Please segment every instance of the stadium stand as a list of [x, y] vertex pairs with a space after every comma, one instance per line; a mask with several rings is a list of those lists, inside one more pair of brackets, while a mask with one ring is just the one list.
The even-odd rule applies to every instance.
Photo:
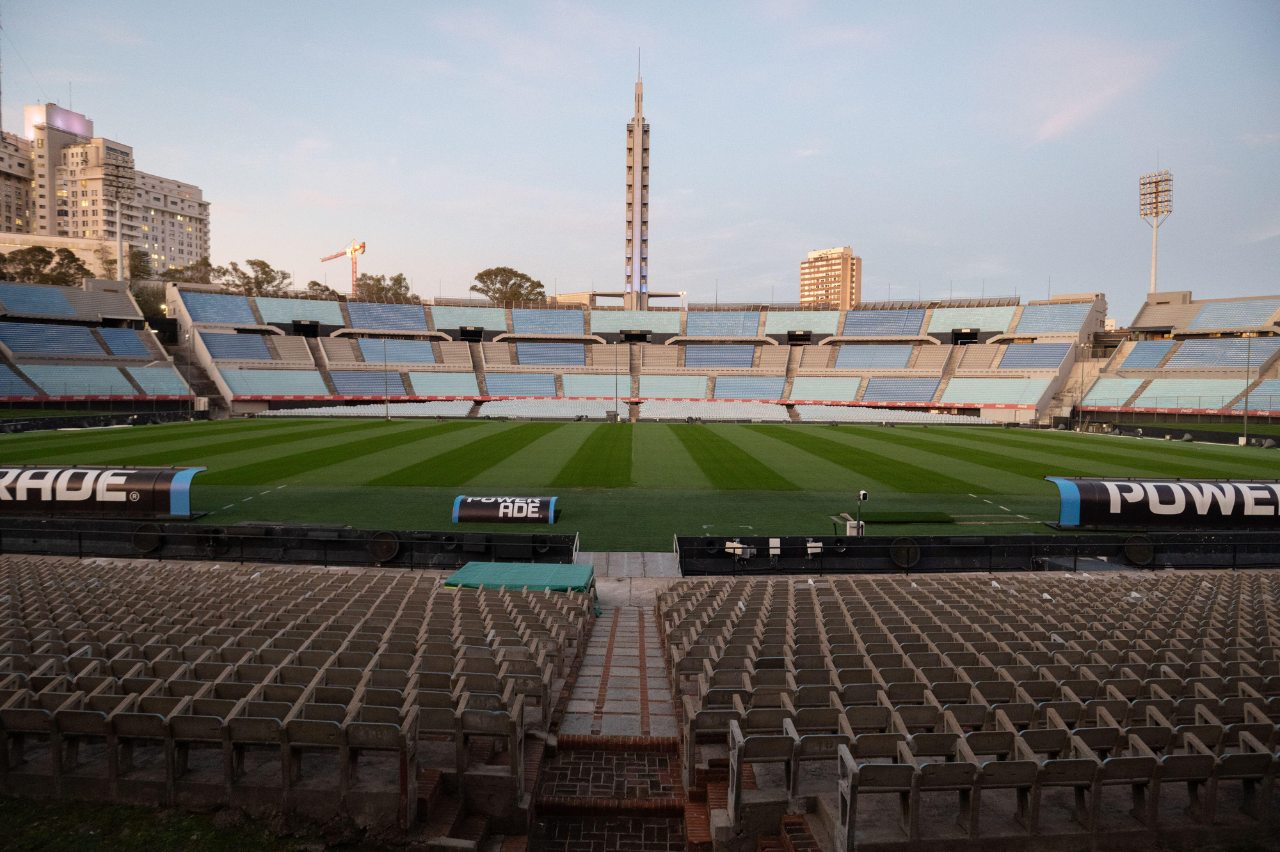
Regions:
[[129, 358], [151, 358], [156, 357], [158, 353], [149, 345], [147, 337], [141, 332], [132, 328], [110, 327], [100, 327], [96, 330], [105, 343], [110, 354], [115, 356]]
[[131, 398], [137, 396], [138, 392], [119, 368], [107, 366], [83, 364], [73, 366], [65, 365], [44, 365], [24, 364], [21, 368], [28, 378], [50, 397], [74, 397], [78, 396]]
[[74, 317], [76, 312], [66, 297], [66, 289], [61, 287], [49, 287], [9, 282], [0, 282], [0, 304], [4, 309], [4, 313], [11, 315], [33, 317]]
[[331, 395], [320, 373], [315, 370], [251, 369], [238, 369], [224, 368], [219, 372], [234, 397], [289, 397], [293, 396], [326, 397]]
[[790, 418], [784, 405], [761, 402], [665, 399], [649, 399], [640, 404], [639, 415], [640, 420], [666, 420], [681, 421], [691, 419], [707, 421], [756, 421], [787, 422]]
[[760, 311], [729, 311], [719, 312], [690, 310], [687, 314], [685, 335], [691, 337], [759, 337]]
[[901, 309], [871, 310], [864, 309], [852, 310], [846, 312], [840, 335], [847, 337], [913, 337], [919, 335], [925, 318], [925, 309], [921, 308]]
[[593, 335], [619, 334], [625, 330], [647, 331], [659, 335], [678, 335], [681, 330], [682, 313], [674, 311], [593, 310], [589, 314], [590, 331]]
[[1155, 369], [1176, 343], [1170, 340], [1144, 340], [1135, 342], [1120, 367], [1121, 370], [1138, 370]]
[[1280, 349], [1280, 337], [1261, 337], [1257, 338], [1224, 338], [1183, 340], [1165, 364], [1164, 369], [1229, 369], [1238, 371], [1250, 366], [1257, 368], [1269, 361]]
[[358, 371], [332, 370], [330, 376], [337, 394], [341, 396], [401, 396], [406, 395], [404, 383], [399, 372], [376, 370], [362, 370]]
[[517, 396], [556, 397], [555, 380], [554, 375], [548, 374], [516, 373], [499, 373], [489, 372], [487, 376], [489, 396]]
[[392, 364], [432, 364], [436, 362], [435, 355], [430, 342], [423, 340], [409, 340], [378, 338], [357, 338], [355, 341], [358, 346], [363, 361], [375, 364], [387, 363]]
[[386, 405], [380, 404], [335, 405], [300, 408], [284, 408], [272, 409], [262, 412], [262, 416], [283, 417], [335, 417], [374, 418], [386, 416], [398, 418], [430, 417], [451, 418], [466, 418], [474, 405], [471, 400], [440, 400], [421, 402], [392, 402]]
[[951, 308], [942, 307], [934, 308], [931, 312], [927, 329], [928, 334], [941, 333], [949, 333], [957, 329], [973, 329], [983, 331], [1007, 332], [1012, 323], [1017, 306], [1003, 306]]
[[352, 328], [364, 329], [428, 331], [426, 317], [422, 306], [414, 304], [390, 304], [355, 302], [348, 302], [346, 306]]
[[325, 326], [341, 327], [348, 325], [342, 311], [342, 303], [335, 301], [270, 297], [259, 296], [254, 300], [260, 315], [265, 323], [291, 326], [294, 321], [313, 321]]
[[141, 321], [142, 315], [132, 297], [126, 284], [114, 281], [90, 280], [79, 286], [64, 286], [0, 282], [0, 316], [16, 318], [73, 320], [97, 324], [108, 321]]
[[1169, 408], [1220, 409], [1245, 390], [1243, 381], [1220, 379], [1156, 379], [1151, 381], [1131, 406], [1135, 408]]
[[939, 379], [929, 378], [907, 378], [872, 376], [867, 381], [862, 398], [863, 402], [890, 402], [927, 403], [932, 401], [940, 384]]
[[707, 396], [708, 375], [667, 375], [641, 374], [639, 384], [639, 395], [644, 398], [703, 398]]
[[1268, 379], [1260, 382], [1249, 390], [1247, 407], [1244, 397], [1232, 407], [1236, 410], [1243, 410], [1247, 408], [1252, 411], [1280, 411], [1280, 379]]
[[810, 331], [815, 341], [837, 334], [840, 326], [840, 311], [798, 311], [770, 310], [765, 313], [765, 334], [771, 336], [782, 336], [792, 331]]
[[248, 361], [259, 360], [273, 360], [272, 353], [268, 350], [264, 336], [256, 334], [219, 333], [205, 332], [201, 334], [201, 339], [214, 360]]
[[756, 376], [721, 376], [714, 377], [714, 399], [777, 399], [781, 397], [785, 386], [785, 378], [780, 376], [776, 377]]
[[39, 391], [26, 382], [10, 367], [6, 365], [0, 365], [0, 397], [29, 397], [37, 395]]
[[624, 399], [630, 397], [631, 385], [630, 375], [624, 374], [591, 374], [565, 373], [562, 378], [565, 397], [613, 397], [617, 395]]
[[1070, 344], [1036, 343], [1034, 344], [1012, 344], [1006, 348], [998, 369], [1043, 370], [1058, 370], [1070, 351]]
[[910, 361], [914, 347], [909, 344], [862, 344], [858, 345], [841, 345], [837, 354], [835, 365], [838, 369], [864, 369], [868, 368], [891, 369], [905, 369]]
[[427, 372], [413, 371], [409, 373], [410, 384], [415, 395], [430, 397], [479, 397], [480, 393], [475, 374], [470, 372], [461, 373], [453, 372]]
[[856, 399], [861, 386], [862, 377], [817, 377], [801, 376], [795, 378], [790, 395], [791, 399], [799, 400], [852, 401]]
[[1085, 396], [1082, 404], [1087, 406], [1118, 407], [1123, 406], [1139, 389], [1147, 381], [1141, 378], [1103, 377], [1096, 381]]
[[587, 363], [584, 343], [518, 341], [515, 345], [518, 363], [522, 365], [550, 365], [583, 366]]
[[258, 324], [247, 297], [238, 295], [181, 290], [181, 299], [192, 320], [198, 324], [250, 326]]
[[1267, 326], [1280, 308], [1280, 298], [1260, 298], [1255, 299], [1232, 301], [1216, 301], [1203, 304], [1187, 326], [1191, 330], [1224, 329], [1252, 329]]
[[684, 365], [689, 368], [752, 368], [756, 346], [741, 344], [691, 344], [684, 347], [685, 356]]
[[990, 425], [992, 421], [973, 415], [957, 415], [909, 409], [899, 410], [874, 407], [831, 405], [795, 405], [794, 410], [803, 422], [882, 423], [890, 423], [908, 425]]
[[140, 367], [133, 366], [125, 368], [126, 371], [143, 391], [147, 396], [170, 396], [179, 397], [188, 395], [192, 392], [175, 368], [171, 366], [162, 366]]
[[438, 330], [456, 330], [463, 327], [480, 327], [490, 331], [507, 331], [506, 313], [502, 308], [434, 305], [429, 309], [433, 320], [434, 328]]
[[567, 335], [580, 336], [585, 335], [585, 324], [583, 312], [578, 310], [511, 309], [513, 334]]
[[108, 355], [94, 337], [89, 326], [58, 325], [24, 322], [17, 323], [0, 322], [0, 341], [16, 355], [37, 355], [43, 357], [74, 358], [104, 358]]
[[[616, 410], [613, 399], [552, 399], [516, 399], [487, 401], [482, 404], [479, 417], [499, 417], [541, 419], [604, 419]], [[628, 404], [623, 400], [617, 408], [623, 420], [628, 416]]]
[[951, 378], [939, 401], [948, 404], [1012, 405], [1036, 406], [1050, 386], [1051, 380], [1034, 378], [1018, 379], [1010, 378], [1006, 379], [968, 378]]
[[1016, 334], [1079, 334], [1093, 308], [1093, 303], [1065, 303], [1029, 304], [1024, 307], [1015, 330]]

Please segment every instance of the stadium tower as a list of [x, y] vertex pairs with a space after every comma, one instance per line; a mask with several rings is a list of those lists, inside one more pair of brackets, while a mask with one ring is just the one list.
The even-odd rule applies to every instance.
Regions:
[[634, 114], [627, 126], [626, 228], [624, 308], [643, 310], [648, 308], [648, 278], [649, 154], [649, 125], [645, 122], [643, 112], [643, 80], [638, 76], [635, 86]]

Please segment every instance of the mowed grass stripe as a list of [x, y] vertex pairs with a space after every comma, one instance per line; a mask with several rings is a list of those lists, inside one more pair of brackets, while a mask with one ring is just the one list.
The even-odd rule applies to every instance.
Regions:
[[1106, 455], [1109, 459], [1122, 458], [1146, 460], [1162, 465], [1172, 456], [1177, 464], [1189, 464], [1222, 469], [1225, 473], [1233, 469], [1244, 475], [1256, 473], [1257, 459], [1250, 460], [1240, 454], [1258, 451], [1223, 445], [1194, 444], [1159, 440], [1140, 440], [1098, 435], [1050, 431], [1009, 436], [1009, 443], [1026, 446], [1034, 441], [1046, 446], [1065, 447], [1074, 452], [1089, 452]]
[[151, 446], [192, 441], [198, 438], [226, 437], [229, 433], [233, 435], [300, 427], [295, 423], [258, 423], [213, 424], [178, 424], [162, 426], [131, 427], [127, 429], [97, 430], [92, 434], [61, 434], [36, 441], [21, 442], [10, 445], [5, 442], [0, 443], [0, 454], [7, 463], [48, 457], [53, 453], [60, 455], [76, 452], [98, 452], [146, 445]]
[[632, 480], [637, 488], [671, 489], [708, 491], [713, 489], [712, 483], [695, 463], [691, 454], [671, 430], [660, 424], [639, 423], [634, 425]]
[[735, 444], [715, 434], [704, 425], [667, 425], [672, 430], [704, 474], [716, 488], [730, 490], [788, 491], [801, 490], [798, 486], [741, 449]]
[[[1037, 454], [1027, 459], [1030, 464], [1044, 465], [1057, 456], [1095, 464], [1101, 471], [1098, 475], [1109, 475], [1118, 468], [1130, 470], [1140, 475], [1144, 474], [1161, 477], [1200, 478], [1216, 478], [1231, 475], [1233, 467], [1240, 474], [1254, 473], [1257, 467], [1246, 464], [1218, 465], [1212, 462], [1202, 463], [1177, 458], [1174, 444], [1161, 448], [1154, 454], [1105, 449], [1100, 450], [1077, 443], [1073, 445], [1046, 441], [1047, 436], [1016, 436], [1005, 433], [1000, 436], [999, 442], [1009, 453]], [[979, 437], [961, 434], [954, 437], [957, 444], [967, 447], [980, 443]]]
[[239, 485], [275, 483], [298, 475], [367, 456], [424, 439], [452, 433], [483, 425], [480, 421], [455, 421], [423, 425], [397, 423], [398, 429], [392, 433], [369, 437], [364, 433], [351, 434], [341, 443], [306, 450], [222, 469], [203, 475], [200, 482], [211, 485]]
[[207, 464], [213, 459], [223, 456], [261, 450], [336, 435], [361, 433], [388, 428], [389, 424], [383, 421], [376, 421], [356, 424], [346, 423], [302, 430], [282, 430], [251, 438], [236, 437], [215, 442], [202, 442], [193, 446], [176, 447], [127, 455], [115, 453], [108, 458], [113, 463], [125, 463], [135, 465], [164, 465]]
[[781, 425], [743, 427], [791, 445], [848, 470], [888, 484], [894, 490], [906, 492], [925, 493], [941, 491], [955, 493], [992, 493], [986, 486], [957, 478], [872, 451], [862, 446], [854, 446]]
[[462, 485], [478, 474], [501, 463], [533, 442], [555, 431], [563, 425], [558, 423], [528, 423], [491, 434], [371, 480], [369, 485], [447, 486]]
[[552, 480], [551, 485], [559, 487], [632, 487], [632, 438], [634, 430], [631, 423], [598, 425]]

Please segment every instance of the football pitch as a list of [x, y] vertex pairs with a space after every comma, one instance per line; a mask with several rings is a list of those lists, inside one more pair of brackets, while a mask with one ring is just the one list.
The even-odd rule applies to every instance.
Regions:
[[[832, 426], [811, 424], [617, 424], [488, 421], [260, 419], [0, 436], [0, 463], [208, 467], [193, 485], [193, 506], [205, 524], [228, 525], [246, 521], [339, 524], [378, 529], [547, 531], [581, 532], [583, 550], [670, 550], [673, 535], [831, 534], [831, 515], [854, 510], [857, 490], [871, 492], [862, 512], [870, 534], [992, 534], [1048, 531], [1041, 523], [1057, 518], [1057, 492], [1045, 475], [1210, 478], [1274, 478], [1280, 471], [1280, 454], [1264, 449], [987, 427]], [[455, 495], [559, 496], [560, 521], [552, 529], [541, 525], [453, 526], [450, 511]]]

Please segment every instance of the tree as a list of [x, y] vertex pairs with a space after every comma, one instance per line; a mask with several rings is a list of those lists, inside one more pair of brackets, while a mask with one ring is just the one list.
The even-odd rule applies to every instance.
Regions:
[[133, 284], [130, 289], [144, 317], [149, 321], [167, 317], [165, 306], [166, 301], [164, 285], [149, 283], [147, 284]]
[[115, 255], [115, 251], [106, 244], [102, 242], [94, 251], [94, 256], [102, 270], [103, 277], [107, 279], [114, 279], [116, 275], [116, 269], [117, 263]]
[[0, 275], [9, 280], [27, 283], [48, 284], [67, 286], [74, 285], [84, 278], [92, 277], [92, 273], [71, 250], [62, 247], [53, 252], [42, 246], [29, 246], [0, 256]]
[[159, 276], [161, 280], [183, 283], [199, 283], [210, 285], [223, 280], [228, 274], [226, 267], [214, 267], [206, 256], [189, 265], [175, 269], [165, 269], [161, 271]]
[[400, 272], [391, 276], [362, 274], [357, 277], [354, 298], [365, 301], [388, 302], [416, 302], [419, 298], [411, 292], [406, 276]]
[[247, 269], [232, 261], [227, 268], [225, 276], [219, 280], [215, 279], [213, 283], [220, 283], [246, 296], [277, 296], [286, 294], [293, 278], [290, 273], [274, 269], [267, 261], [259, 259], [250, 259], [245, 262]]
[[153, 278], [153, 269], [150, 256], [144, 249], [132, 248], [129, 254], [129, 280], [144, 280]]
[[523, 302], [530, 303], [540, 303], [546, 300], [545, 291], [541, 282], [526, 274], [509, 267], [496, 267], [483, 270], [475, 275], [476, 284], [470, 287], [471, 291], [479, 294], [498, 304]]
[[338, 292], [316, 280], [311, 280], [306, 284], [305, 291], [308, 296], [319, 299], [337, 299], [341, 297]]

